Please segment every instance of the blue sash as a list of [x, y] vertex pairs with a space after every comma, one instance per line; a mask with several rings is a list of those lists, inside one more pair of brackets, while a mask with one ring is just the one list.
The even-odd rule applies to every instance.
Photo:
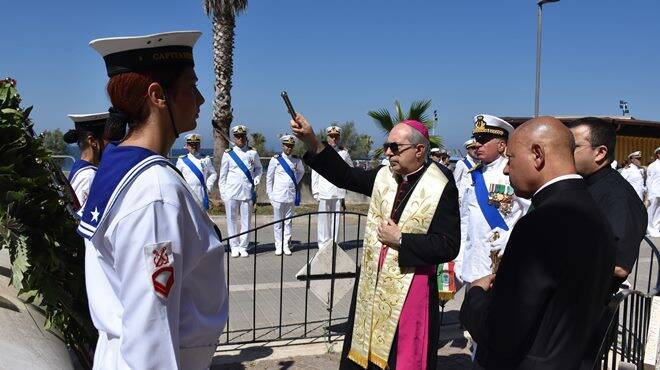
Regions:
[[77, 233], [87, 239], [91, 239], [99, 226], [104, 220], [115, 201], [130, 184], [146, 169], [155, 164], [168, 165], [174, 168], [168, 160], [152, 151], [144, 148], [132, 146], [116, 146], [110, 143], [106, 148], [98, 170], [91, 186], [89, 196], [84, 209], [79, 210], [80, 221]]
[[209, 210], [209, 201], [206, 184], [204, 180], [204, 176], [198, 167], [191, 161], [187, 155], [182, 158], [183, 162], [187, 165], [200, 182], [203, 190], [203, 203], [204, 209]]
[[251, 185], [251, 199], [254, 204], [257, 198], [256, 193], [254, 186], [254, 182], [251, 174], [248, 168], [238, 156], [234, 150], [229, 150], [228, 153], [233, 160], [239, 168], [244, 174], [250, 183]]
[[474, 183], [477, 201], [482, 212], [491, 229], [498, 227], [508, 232], [509, 229], [498, 209], [494, 205], [489, 204], [488, 199], [489, 197], [488, 192], [483, 175], [483, 167], [481, 167], [471, 172], [471, 176]]
[[472, 166], [470, 162], [467, 158], [466, 156], [463, 160], [464, 164], [466, 165], [469, 170], [470, 168], [471, 170]]
[[299, 206], [300, 204], [301, 196], [299, 186], [294, 173], [293, 171], [282, 155], [277, 156], [278, 161], [288, 175], [294, 183], [296, 191], [295, 194], [295, 206]]

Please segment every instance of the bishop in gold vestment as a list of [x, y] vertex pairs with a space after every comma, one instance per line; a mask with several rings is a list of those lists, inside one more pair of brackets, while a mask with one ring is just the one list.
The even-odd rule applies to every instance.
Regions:
[[329, 181], [348, 190], [364, 194], [371, 197], [365, 232], [363, 257], [351, 307], [340, 369], [436, 369], [439, 320], [436, 269], [437, 265], [454, 259], [458, 253], [460, 240], [460, 224], [456, 186], [451, 175], [428, 161], [428, 130], [418, 121], [404, 121], [393, 128], [384, 147], [391, 166], [383, 166], [367, 171], [347, 166], [335, 151], [316, 141], [311, 126], [299, 114], [296, 121], [292, 121], [292, 130], [309, 148], [304, 158], [307, 164]]

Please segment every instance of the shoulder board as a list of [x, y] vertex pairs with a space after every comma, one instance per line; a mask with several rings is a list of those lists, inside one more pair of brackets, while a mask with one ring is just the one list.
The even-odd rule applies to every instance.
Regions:
[[272, 157], [276, 159], [280, 157], [280, 155], [278, 154], [276, 154]]
[[249, 151], [250, 150], [256, 151], [256, 149], [252, 147], [249, 147]]
[[187, 156], [185, 155], [182, 155], [178, 156], [178, 158], [183, 158]]
[[226, 151], [224, 152], [228, 153], [232, 150], [229, 148], [228, 148], [224, 150]]
[[340, 149], [338, 150], [346, 150], [345, 147], [341, 146], [337, 147]]

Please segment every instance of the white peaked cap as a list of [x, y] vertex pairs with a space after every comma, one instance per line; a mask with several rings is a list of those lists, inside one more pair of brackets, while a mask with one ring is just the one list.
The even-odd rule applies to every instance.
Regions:
[[640, 157], [642, 156], [642, 152], [640, 151], [636, 151], [631, 153], [628, 155], [628, 158], [636, 157]]

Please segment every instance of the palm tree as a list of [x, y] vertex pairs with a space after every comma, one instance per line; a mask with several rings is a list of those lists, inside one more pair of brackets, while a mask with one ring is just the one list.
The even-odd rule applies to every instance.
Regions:
[[233, 119], [231, 104], [231, 93], [233, 69], [233, 56], [236, 16], [244, 12], [247, 7], [247, 0], [203, 0], [204, 9], [206, 14], [212, 17], [213, 39], [213, 55], [215, 78], [215, 92], [213, 104], [212, 124], [214, 128], [214, 148], [215, 166], [219, 167], [222, 155], [228, 146], [229, 135], [229, 128]]
[[[369, 111], [368, 114], [387, 136], [396, 124], [405, 120], [416, 120], [424, 124], [431, 131], [435, 122], [427, 111], [431, 105], [431, 99], [414, 101], [405, 115], [399, 101], [395, 99], [395, 113], [394, 117], [385, 107], [375, 111]], [[429, 138], [431, 147], [444, 148], [442, 138], [438, 136], [432, 135]], [[373, 156], [378, 159], [383, 153], [382, 148], [377, 148]]]

